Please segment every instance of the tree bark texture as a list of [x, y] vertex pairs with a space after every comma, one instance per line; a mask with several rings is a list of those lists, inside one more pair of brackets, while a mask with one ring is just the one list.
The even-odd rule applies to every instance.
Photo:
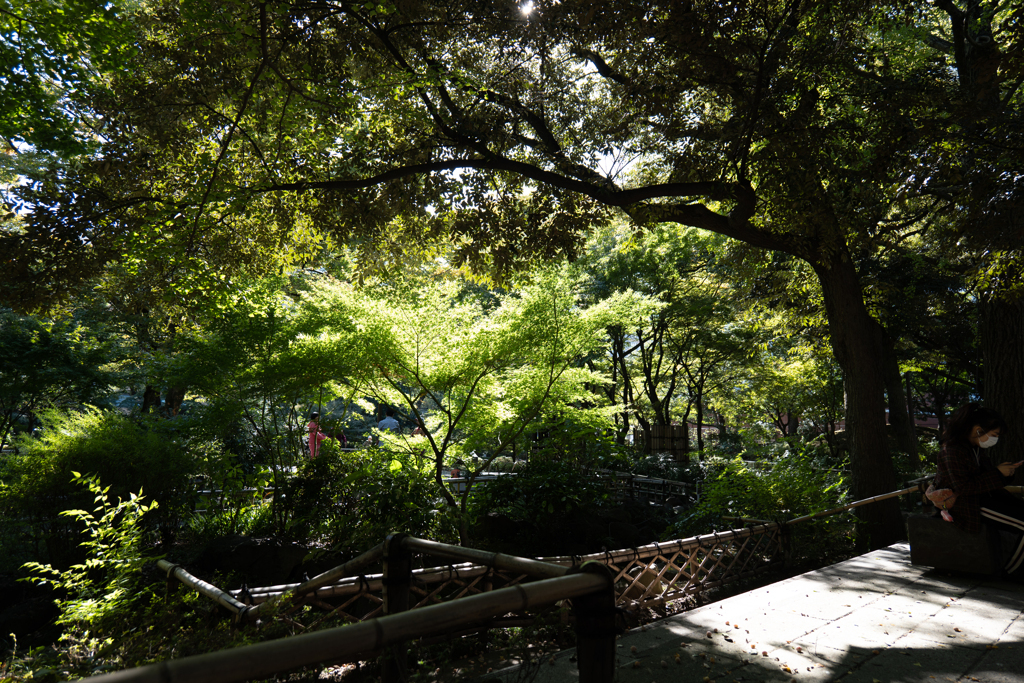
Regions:
[[[832, 347], [837, 361], [844, 370], [847, 382], [847, 417], [846, 430], [851, 451], [851, 494], [854, 499], [862, 499], [896, 490], [896, 477], [885, 433], [884, 331], [864, 306], [861, 286], [854, 265], [845, 250], [836, 254], [827, 265], [815, 265], [815, 271], [820, 281], [828, 317]], [[862, 539], [871, 548], [883, 547], [904, 539], [906, 535], [898, 503], [894, 498], [859, 507]]]
[[[1024, 296], [993, 296], [982, 300], [980, 304], [980, 333], [984, 367], [984, 405], [999, 412], [1007, 422], [1008, 428], [1001, 436], [995, 456], [997, 460], [1015, 462], [1024, 459]], [[1019, 484], [1023, 479], [1019, 468], [1014, 482]]]
[[912, 462], [917, 462], [917, 442], [913, 416], [909, 409], [908, 397], [905, 392], [903, 379], [890, 339], [887, 334], [883, 340], [882, 349], [885, 356], [883, 371], [888, 401], [889, 422], [892, 426], [901, 450], [909, 455]]

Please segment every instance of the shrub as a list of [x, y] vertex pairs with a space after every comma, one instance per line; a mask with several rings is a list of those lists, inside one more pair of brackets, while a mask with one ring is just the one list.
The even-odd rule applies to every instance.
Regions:
[[40, 584], [49, 584], [65, 593], [66, 597], [58, 602], [62, 612], [57, 623], [67, 626], [74, 625], [88, 628], [121, 615], [147, 592], [139, 589], [142, 565], [157, 558], [145, 555], [143, 517], [158, 506], [156, 502], [145, 504], [141, 491], [125, 500], [119, 498], [115, 504], [109, 494], [110, 487], [102, 487], [98, 478], [93, 476], [85, 477], [74, 471], [72, 478], [92, 496], [95, 506], [92, 512], [76, 509], [64, 511], [60, 514], [83, 524], [86, 539], [80, 544], [87, 554], [86, 561], [63, 570], [33, 561], [23, 565], [35, 575], [25, 580]]
[[478, 516], [493, 512], [500, 513], [515, 521], [534, 524], [541, 523], [546, 516], [555, 513], [569, 513], [587, 507], [603, 503], [609, 497], [604, 484], [594, 479], [574, 465], [558, 461], [547, 461], [531, 462], [516, 475], [501, 477], [482, 486], [474, 487], [471, 498], [470, 516]]
[[[738, 457], [731, 460], [710, 459], [705, 462], [705, 475], [700, 501], [695, 509], [666, 529], [666, 537], [683, 538], [744, 525], [742, 521], [723, 518], [727, 516], [769, 520], [788, 519], [841, 506], [847, 488], [840, 470], [831, 468], [808, 451], [789, 452], [784, 457], [763, 465], [749, 465]], [[839, 514], [803, 523], [793, 530], [802, 536], [796, 543], [798, 549], [821, 556], [834, 552], [844, 552], [850, 541], [851, 522], [849, 514]]]
[[327, 544], [336, 548], [366, 549], [382, 541], [389, 533], [399, 532], [446, 541], [456, 539], [452, 517], [438, 493], [429, 462], [426, 468], [413, 456], [376, 448], [342, 452], [332, 441], [325, 441], [317, 458], [306, 461], [284, 489], [285, 506], [289, 519], [288, 528], [293, 537]]
[[81, 411], [47, 411], [42, 416], [45, 427], [38, 438], [22, 437], [18, 440], [19, 454], [7, 458], [0, 473], [0, 509], [6, 518], [27, 522], [35, 546], [45, 545], [47, 561], [64, 567], [78, 555], [73, 540], [79, 526], [59, 513], [65, 509], [84, 508], [89, 504], [89, 493], [72, 483], [75, 471], [95, 475], [108, 486], [112, 496], [127, 499], [132, 491], [143, 489], [151, 499], [159, 502], [161, 508], [149, 517], [153, 523], [160, 523], [168, 530], [174, 527], [181, 507], [190, 499], [189, 480], [192, 462], [172, 421], [137, 423], [120, 413], [87, 407]]

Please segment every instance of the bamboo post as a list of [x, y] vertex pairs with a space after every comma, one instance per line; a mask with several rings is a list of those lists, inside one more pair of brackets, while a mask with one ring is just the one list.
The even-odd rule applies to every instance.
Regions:
[[607, 566], [599, 562], [588, 562], [572, 569], [569, 573], [585, 573], [603, 577], [607, 582], [605, 587], [598, 591], [572, 599], [576, 615], [577, 657], [580, 683], [612, 683], [615, 676], [616, 645], [614, 572]]
[[[384, 543], [383, 590], [383, 610], [385, 617], [408, 611], [412, 564], [412, 553], [402, 543], [407, 534], [389, 534]], [[397, 683], [408, 680], [407, 648], [405, 642], [388, 647], [384, 654], [381, 679], [382, 683]]]

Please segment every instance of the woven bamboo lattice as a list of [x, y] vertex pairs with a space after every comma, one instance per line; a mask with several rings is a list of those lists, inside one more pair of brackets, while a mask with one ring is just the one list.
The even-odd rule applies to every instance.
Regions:
[[[766, 524], [686, 539], [588, 555], [541, 558], [543, 562], [569, 567], [591, 561], [607, 564], [614, 572], [617, 605], [630, 611], [651, 610], [661, 615], [673, 614], [688, 608], [691, 599], [703, 592], [732, 581], [752, 576], [766, 569], [782, 557], [783, 528], [777, 524]], [[531, 581], [534, 577], [514, 571], [503, 571], [484, 565], [468, 562], [413, 570], [410, 584], [410, 610]], [[291, 621], [291, 616], [305, 605], [321, 608], [327, 613], [302, 628], [312, 628], [332, 615], [353, 623], [383, 615], [383, 575], [372, 574], [343, 578], [295, 600], [276, 616]], [[230, 592], [242, 603], [254, 604], [286, 594], [299, 584], [294, 584]], [[511, 620], [528, 618], [528, 615], [509, 615]]]
[[653, 609], [663, 614], [675, 613], [687, 607], [686, 599], [733, 581], [752, 576], [769, 567], [782, 557], [783, 530], [776, 523], [748, 529], [740, 529], [661, 544], [656, 543], [640, 548], [583, 557], [584, 561], [601, 561], [615, 570], [616, 604], [622, 607]]

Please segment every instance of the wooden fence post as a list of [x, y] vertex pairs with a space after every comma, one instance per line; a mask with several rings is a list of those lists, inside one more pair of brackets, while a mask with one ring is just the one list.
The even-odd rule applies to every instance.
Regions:
[[607, 578], [607, 586], [598, 592], [572, 599], [573, 609], [576, 616], [577, 656], [580, 683], [612, 683], [614, 679], [616, 658], [615, 643], [616, 637], [614, 575], [611, 568], [600, 562], [590, 561], [578, 567], [573, 567], [569, 573], [591, 573], [603, 575]]
[[[408, 610], [412, 567], [412, 553], [403, 546], [403, 542], [407, 535], [398, 533], [388, 535], [384, 543], [383, 560], [383, 611], [385, 615], [393, 615]], [[387, 647], [383, 654], [381, 683], [397, 683], [408, 680], [408, 668], [407, 643], [401, 643]]]

